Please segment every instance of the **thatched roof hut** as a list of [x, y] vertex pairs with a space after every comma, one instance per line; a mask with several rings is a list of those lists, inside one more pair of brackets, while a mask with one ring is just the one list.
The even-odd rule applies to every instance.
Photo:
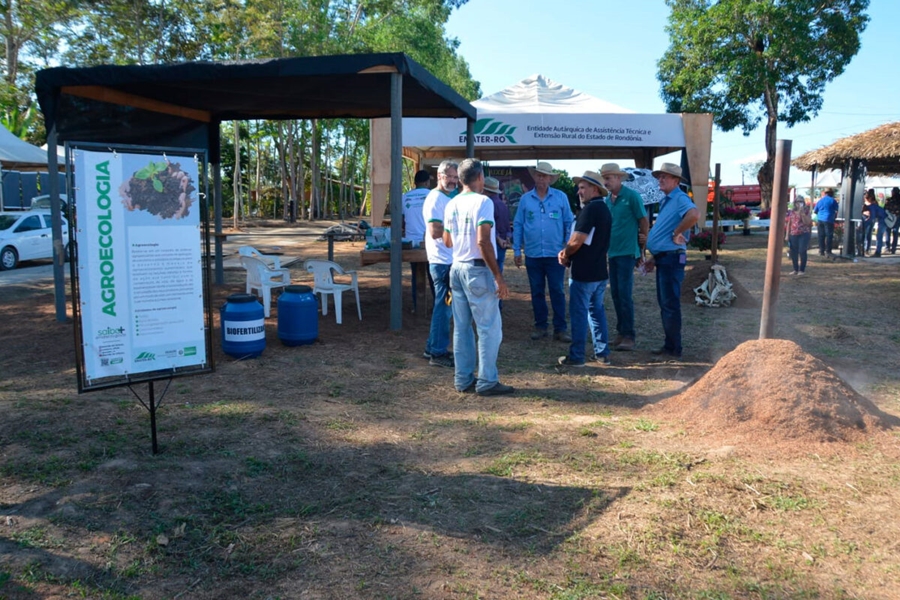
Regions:
[[879, 126], [871, 130], [841, 139], [830, 145], [803, 154], [792, 161], [793, 166], [803, 170], [841, 169], [849, 159], [865, 160], [868, 174], [894, 175], [900, 172], [900, 121]]

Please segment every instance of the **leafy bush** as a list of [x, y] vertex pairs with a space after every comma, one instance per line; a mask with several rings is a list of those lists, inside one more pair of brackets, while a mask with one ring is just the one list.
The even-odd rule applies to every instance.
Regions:
[[[710, 250], [712, 246], [713, 235], [711, 230], [705, 229], [700, 232], [690, 237], [688, 244], [691, 247], [703, 251]], [[722, 246], [726, 240], [726, 235], [722, 232], [718, 232], [718, 246]]]
[[726, 206], [721, 208], [720, 212], [723, 219], [732, 220], [741, 220], [749, 218], [750, 214], [750, 209], [744, 206]]

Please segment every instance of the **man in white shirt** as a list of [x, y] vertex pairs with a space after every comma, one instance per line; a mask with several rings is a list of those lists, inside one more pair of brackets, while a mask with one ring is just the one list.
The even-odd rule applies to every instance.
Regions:
[[[484, 174], [482, 164], [474, 159], [466, 159], [459, 165], [459, 176], [464, 190], [446, 205], [444, 220], [444, 244], [452, 248], [453, 262], [450, 272], [454, 334], [455, 388], [462, 393], [474, 391], [481, 396], [493, 396], [513, 393], [514, 388], [499, 382], [496, 361], [502, 339], [502, 321], [498, 300], [508, 298], [509, 292], [497, 262], [494, 232], [494, 212], [493, 201], [483, 194]], [[477, 333], [477, 348], [473, 324]], [[478, 364], [476, 378], [476, 355]]]
[[429, 272], [433, 281], [435, 298], [429, 336], [423, 356], [429, 360], [431, 365], [450, 368], [454, 367], [453, 357], [449, 351], [452, 311], [447, 303], [450, 287], [450, 270], [452, 262], [452, 250], [443, 243], [445, 206], [450, 202], [450, 193], [455, 192], [458, 186], [457, 163], [445, 159], [438, 167], [438, 186], [427, 194], [422, 208], [423, 220], [426, 224], [425, 244], [429, 266]]
[[429, 193], [430, 173], [426, 170], [418, 170], [413, 178], [415, 187], [402, 196], [402, 209], [404, 237], [413, 241], [415, 245], [421, 245], [425, 237], [426, 229], [423, 213], [423, 206], [426, 198]]

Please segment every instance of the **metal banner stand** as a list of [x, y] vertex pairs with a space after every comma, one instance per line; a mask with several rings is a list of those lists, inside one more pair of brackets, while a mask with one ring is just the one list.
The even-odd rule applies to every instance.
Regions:
[[148, 410], [150, 414], [151, 429], [152, 455], [158, 454], [157, 432], [156, 421], [156, 409], [160, 406], [172, 380], [171, 376], [167, 381], [166, 385], [158, 400], [155, 399], [154, 390], [154, 380], [148, 381], [148, 401], [145, 403], [143, 399], [136, 393], [130, 384], [128, 387], [135, 396], [144, 408]]

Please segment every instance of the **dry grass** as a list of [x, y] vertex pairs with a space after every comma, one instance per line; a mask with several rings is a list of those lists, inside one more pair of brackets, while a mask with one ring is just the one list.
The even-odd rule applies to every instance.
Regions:
[[[680, 392], [739, 344], [758, 335], [759, 309], [685, 309], [685, 361], [656, 363], [647, 351], [659, 345], [661, 333], [652, 277], [637, 279], [638, 352], [613, 354], [614, 366], [558, 374], [553, 366], [565, 345], [528, 340], [531, 324], [526, 277], [508, 262], [513, 299], [505, 304], [500, 376], [519, 390], [512, 398], [482, 398], [453, 391], [451, 372], [429, 366], [420, 357], [429, 324], [426, 314], [405, 315], [403, 333], [389, 332], [386, 267], [362, 268], [363, 323], [349, 309], [342, 327], [329, 316], [320, 320], [320, 342], [310, 347], [283, 348], [270, 319], [268, 347], [259, 360], [235, 361], [218, 353], [215, 374], [174, 380], [158, 414], [162, 454], [150, 455], [148, 417], [126, 388], [76, 395], [71, 326], [54, 322], [48, 290], [4, 289], [0, 406], [0, 598], [543, 598], [556, 600], [590, 598], [894, 598], [900, 582], [897, 509], [900, 498], [897, 434], [875, 437], [826, 455], [779, 456], [777, 442], [765, 439], [711, 447], [662, 415], [640, 409]], [[900, 415], [896, 301], [900, 294], [900, 265], [824, 263], [814, 260], [806, 280], [782, 281], [777, 332], [820, 359], [885, 412]], [[730, 236], [720, 259], [756, 300], [761, 293], [765, 238]], [[355, 267], [361, 245], [338, 244], [337, 260]], [[216, 289], [216, 305], [242, 286], [239, 273], [228, 273], [229, 284]], [[303, 256], [325, 256], [324, 244], [303, 241]]]

